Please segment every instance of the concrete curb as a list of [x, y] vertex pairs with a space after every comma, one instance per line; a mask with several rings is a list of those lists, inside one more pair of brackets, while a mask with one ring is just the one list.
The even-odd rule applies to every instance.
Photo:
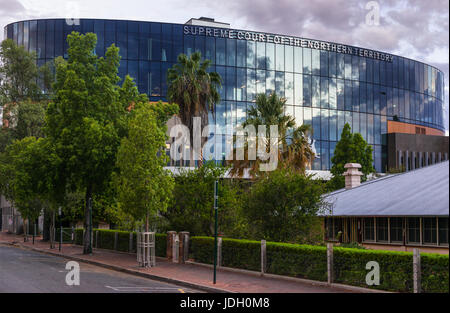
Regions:
[[90, 260], [78, 257], [61, 254], [57, 252], [47, 251], [37, 248], [22, 245], [16, 242], [5, 242], [0, 241], [0, 244], [8, 245], [29, 250], [49, 255], [60, 257], [67, 259], [89, 264], [101, 267], [108, 269], [125, 273], [141, 277], [178, 285], [185, 287], [199, 290], [204, 291], [210, 293], [234, 293], [233, 291], [212, 287], [201, 285], [185, 281], [152, 274], [140, 272], [119, 266], [115, 265], [106, 264], [98, 261]]
[[[232, 272], [250, 275], [260, 277], [264, 277], [283, 280], [301, 283], [309, 284], [313, 286], [317, 286], [330, 287], [349, 291], [365, 293], [394, 293], [392, 292], [383, 290], [373, 289], [348, 285], [343, 284], [333, 283], [331, 285], [326, 282], [312, 280], [301, 278], [292, 277], [280, 275], [264, 273], [248, 270], [233, 268], [225, 267], [221, 266], [216, 268], [219, 271], [223, 271]], [[204, 267], [213, 268], [213, 265], [201, 263], [199, 263], [192, 261], [186, 261], [185, 263]]]

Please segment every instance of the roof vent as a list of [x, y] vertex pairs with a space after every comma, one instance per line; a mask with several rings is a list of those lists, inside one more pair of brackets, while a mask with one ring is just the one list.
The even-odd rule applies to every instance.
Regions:
[[348, 170], [343, 174], [345, 177], [345, 189], [351, 189], [360, 186], [361, 182], [361, 176], [364, 174], [358, 170], [362, 166], [358, 163], [348, 163], [343, 167]]

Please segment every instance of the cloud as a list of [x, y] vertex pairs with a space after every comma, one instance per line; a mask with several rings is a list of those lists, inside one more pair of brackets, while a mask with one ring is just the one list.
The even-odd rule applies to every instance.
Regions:
[[23, 6], [19, 1], [15, 0], [0, 0], [0, 16], [7, 16], [13, 14], [19, 14], [25, 10]]
[[[71, 0], [80, 6], [80, 17], [132, 19], [183, 23], [191, 17], [209, 16], [223, 22], [232, 22], [230, 27], [318, 39], [363, 47], [400, 55], [434, 65], [445, 73], [446, 94], [446, 128], [448, 129], [449, 58], [449, 0], [377, 0], [380, 10], [380, 26], [372, 26], [365, 23], [368, 11], [365, 7], [369, 1], [359, 0], [238, 0], [192, 0], [188, 1], [176, 0], [165, 0], [155, 7], [153, 1], [139, 0], [132, 0], [124, 6], [124, 2], [117, 0]], [[66, 3], [59, 0], [0, 0], [0, 27], [14, 21], [30, 18], [67, 17]], [[4, 33], [0, 28], [0, 41]]]

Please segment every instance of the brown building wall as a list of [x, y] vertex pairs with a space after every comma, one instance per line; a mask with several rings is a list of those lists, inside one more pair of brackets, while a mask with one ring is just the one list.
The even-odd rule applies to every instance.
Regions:
[[[407, 165], [409, 170], [432, 164], [439, 162], [439, 152], [442, 160], [448, 159], [449, 153], [449, 136], [439, 136], [418, 134], [396, 133], [389, 133], [387, 136], [387, 147], [388, 159], [387, 170], [403, 168], [406, 170]], [[428, 164], [424, 161], [428, 158]], [[399, 155], [400, 152], [401, 158]]]
[[419, 125], [410, 124], [396, 121], [388, 121], [387, 123], [387, 127], [388, 133], [394, 133], [417, 134], [421, 134], [439, 136], [444, 136], [445, 134], [444, 132], [436, 129]]

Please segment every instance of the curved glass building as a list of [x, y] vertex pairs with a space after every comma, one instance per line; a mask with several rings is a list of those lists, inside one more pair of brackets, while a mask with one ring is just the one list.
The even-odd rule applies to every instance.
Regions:
[[286, 113], [294, 116], [298, 124], [306, 123], [313, 126], [316, 151], [320, 154], [312, 168], [316, 170], [328, 170], [331, 165], [331, 157], [345, 123], [350, 123], [353, 132], [359, 132], [373, 146], [375, 167], [378, 172], [384, 172], [387, 167], [387, 134], [400, 129], [409, 129], [411, 133], [420, 133], [430, 135], [443, 135], [444, 74], [435, 67], [403, 57], [352, 46], [297, 37], [233, 29], [227, 24], [214, 22], [211, 18], [190, 19], [186, 24], [177, 24], [116, 20], [84, 19], [77, 20], [54, 19], [30, 20], [13, 23], [5, 26], [5, 38], [10, 38], [30, 51], [36, 51], [39, 66], [58, 56], [66, 56], [67, 46], [65, 39], [72, 31], [96, 33], [98, 38], [96, 53], [101, 56], [113, 42], [120, 48], [121, 61], [119, 76], [124, 77], [127, 73], [135, 79], [140, 91], [149, 95], [150, 101], [166, 100], [167, 87], [166, 74], [180, 53], [189, 54], [199, 50], [205, 58], [212, 60], [211, 70], [219, 73], [224, 81], [221, 91], [221, 103], [216, 105], [216, 124], [239, 123], [245, 118], [247, 107], [254, 103], [256, 94], [274, 92], [287, 99]]

